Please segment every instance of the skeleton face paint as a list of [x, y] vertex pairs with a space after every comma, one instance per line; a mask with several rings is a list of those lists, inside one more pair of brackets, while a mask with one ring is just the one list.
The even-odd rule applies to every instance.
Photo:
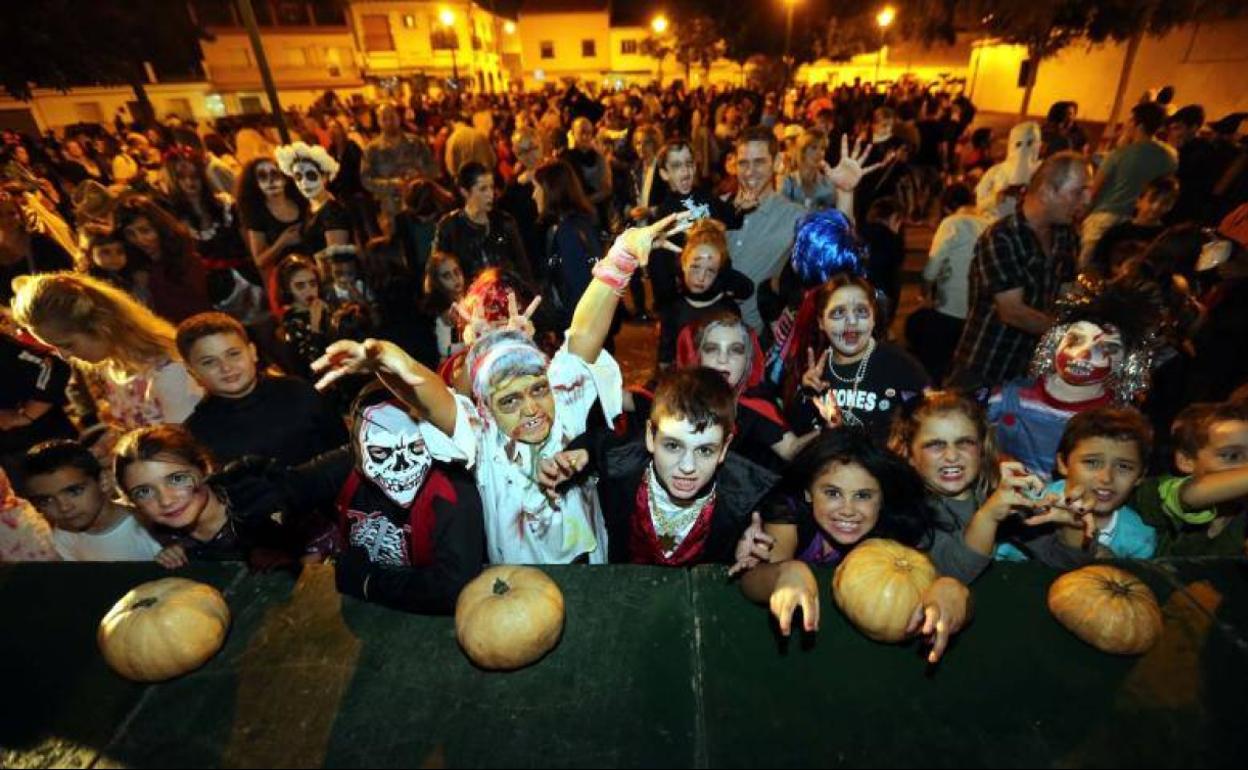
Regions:
[[1058, 376], [1070, 385], [1082, 386], [1104, 383], [1124, 361], [1124, 348], [1121, 334], [1112, 327], [1102, 327], [1088, 321], [1080, 321], [1070, 325], [1059, 343], [1055, 361]]
[[701, 366], [713, 369], [721, 374], [734, 390], [740, 385], [747, 375], [751, 361], [751, 340], [743, 327], [717, 324], [705, 331], [699, 350], [699, 361]]
[[823, 312], [821, 326], [835, 352], [839, 357], [851, 359], [862, 354], [870, 343], [874, 327], [874, 314], [870, 300], [863, 288], [853, 285], [838, 288], [831, 296]]
[[400, 407], [390, 403], [382, 403], [365, 408], [362, 412], [357, 430], [357, 439], [362, 471], [366, 477], [398, 504], [404, 506], [410, 505], [427, 477], [433, 461], [420, 433], [418, 424]]
[[255, 172], [257, 183], [262, 193], [267, 197], [279, 197], [285, 193], [286, 178], [274, 163], [265, 162], [258, 165]]
[[325, 188], [325, 175], [317, 165], [309, 161], [298, 161], [292, 166], [293, 177], [300, 192], [310, 200], [315, 200], [321, 195]]

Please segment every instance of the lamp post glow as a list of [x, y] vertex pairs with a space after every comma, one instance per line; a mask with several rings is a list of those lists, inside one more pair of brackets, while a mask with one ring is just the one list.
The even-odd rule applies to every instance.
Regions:
[[516, 30], [516, 24], [511, 21], [507, 21], [504, 25], [504, 33], [510, 35], [515, 34]]
[[[663, 36], [668, 30], [670, 26], [669, 21], [664, 15], [661, 14], [654, 17], [650, 26], [656, 38]], [[662, 89], [662, 66], [665, 53], [661, 45], [656, 41], [658, 65], [656, 75], [659, 88]]]
[[877, 88], [880, 77], [880, 71], [884, 46], [884, 36], [889, 26], [895, 21], [896, 13], [892, 6], [885, 6], [876, 16], [877, 24], [880, 30], [880, 47], [877, 52], [877, 59], [875, 77]]
[[662, 35], [669, 29], [669, 22], [664, 15], [659, 15], [654, 18], [651, 23], [651, 28], [656, 35]]
[[452, 78], [452, 84], [454, 89], [458, 90], [459, 86], [458, 70], [457, 65], [457, 55], [458, 41], [454, 34], [454, 30], [455, 14], [448, 8], [442, 8], [439, 13], [439, 19], [441, 23], [446, 29], [446, 40], [451, 50], [453, 71]]

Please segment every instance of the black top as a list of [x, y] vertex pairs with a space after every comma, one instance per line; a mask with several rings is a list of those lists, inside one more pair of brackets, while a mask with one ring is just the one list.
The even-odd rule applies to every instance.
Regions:
[[326, 234], [331, 231], [341, 230], [351, 233], [351, 222], [349, 213], [343, 204], [335, 199], [331, 199], [322, 206], [316, 213], [311, 216], [302, 229], [302, 242], [299, 248], [300, 253], [313, 256], [327, 247]]
[[9, 430], [0, 430], [0, 454], [23, 451], [40, 442], [58, 438], [74, 438], [76, 433], [63, 408], [67, 401], [66, 389], [71, 373], [69, 366], [59, 358], [20, 341], [6, 334], [0, 333], [0, 399], [0, 409], [15, 409], [30, 401], [49, 403], [54, 406], [30, 425]]
[[269, 457], [284, 465], [296, 465], [344, 444], [349, 439], [343, 422], [314, 388], [305, 381], [289, 377], [261, 377], [252, 393], [237, 400], [210, 395], [201, 400], [184, 425], [200, 443], [209, 449], [216, 460], [223, 464], [246, 455]]
[[490, 267], [507, 267], [515, 270], [527, 278], [531, 275], [528, 260], [516, 222], [509, 213], [496, 209], [491, 210], [488, 214], [486, 227], [473, 222], [462, 208], [445, 215], [438, 223], [434, 241], [436, 248], [454, 254], [458, 259], [466, 281], [470, 282], [482, 271]]
[[361, 169], [363, 157], [363, 151], [354, 141], [347, 139], [341, 155], [334, 156], [339, 164], [339, 170], [328, 186], [329, 191], [337, 198], [345, 199], [365, 192], [361, 177]]
[[869, 281], [889, 298], [891, 312], [895, 314], [900, 302], [902, 277], [902, 269], [905, 259], [905, 240], [902, 232], [896, 232], [881, 222], [868, 222], [860, 229], [868, 251], [867, 269]]
[[660, 314], [660, 336], [658, 359], [659, 364], [671, 364], [675, 359], [677, 341], [682, 328], [713, 313], [726, 311], [740, 317], [739, 302], [749, 299], [754, 293], [754, 284], [746, 275], [729, 267], [718, 274], [711, 288], [702, 294], [695, 294], [683, 291], [680, 298], [664, 307]]
[[[656, 222], [674, 213], [692, 212], [694, 220], [713, 218], [724, 224], [727, 230], [741, 229], [744, 221], [744, 214], [731, 204], [723, 201], [703, 187], [695, 189], [685, 197], [672, 190], [659, 206], [655, 216]], [[647, 271], [651, 279], [656, 308], [661, 310], [677, 298], [680, 285], [679, 256], [671, 251], [657, 248], [651, 254]], [[676, 247], [683, 248], [686, 236], [682, 233], [668, 238]], [[748, 255], [736, 255], [741, 259]]]
[[[876, 349], [867, 360], [862, 380], [856, 386], [853, 382], [862, 362], [840, 366], [829, 359], [829, 372], [824, 376], [848, 426], [860, 421], [875, 440], [882, 443], [887, 440], [893, 415], [900, 406], [920, 396], [931, 381], [920, 363], [901, 348], [890, 343], [879, 342]], [[789, 410], [789, 422], [796, 434], [803, 435], [811, 430], [823, 428], [824, 423], [811, 401], [811, 395], [802, 393]]]
[[73, 257], [52, 238], [42, 233], [30, 233], [30, 253], [27, 258], [21, 259], [12, 264], [0, 264], [0, 305], [8, 305], [13, 296], [12, 280], [20, 276], [74, 269]]
[[[262, 204], [253, 212], [242, 211], [244, 229], [260, 232], [265, 236], [266, 244], [270, 246], [276, 242], [283, 232], [293, 225], [300, 225], [302, 230], [306, 225], [306, 217], [302, 215], [294, 220], [288, 221], [281, 220], [274, 216], [266, 205]], [[273, 264], [277, 264], [290, 253], [306, 253], [310, 255], [314, 253], [308, 251], [300, 244], [294, 244], [283, 249]]]
[[532, 182], [522, 184], [514, 180], [506, 184], [497, 203], [498, 209], [510, 215], [516, 223], [523, 245], [525, 254], [529, 256], [535, 279], [540, 279], [543, 274], [543, 266], [540, 257], [544, 252], [543, 231], [538, 224], [539, 213], [533, 195], [535, 186]]

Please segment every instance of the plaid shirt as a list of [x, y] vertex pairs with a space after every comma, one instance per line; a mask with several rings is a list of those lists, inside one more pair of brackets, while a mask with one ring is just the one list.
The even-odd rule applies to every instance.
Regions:
[[955, 354], [955, 379], [961, 384], [993, 386], [1024, 375], [1039, 338], [1001, 322], [995, 311], [995, 296], [1003, 292], [1021, 288], [1025, 305], [1043, 312], [1051, 312], [1062, 283], [1071, 278], [1079, 248], [1078, 236], [1073, 227], [1053, 226], [1051, 250], [1046, 254], [1037, 236], [1019, 213], [1006, 216], [993, 225], [976, 241], [969, 277], [969, 310], [966, 324]]

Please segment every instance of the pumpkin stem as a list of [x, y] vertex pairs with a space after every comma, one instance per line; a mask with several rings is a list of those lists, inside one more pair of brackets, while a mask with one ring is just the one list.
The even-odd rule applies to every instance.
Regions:
[[159, 603], [159, 599], [152, 597], [146, 598], [136, 602], [132, 605], [132, 609], [144, 609], [155, 605]]
[[500, 596], [505, 594], [511, 589], [505, 581], [500, 578], [496, 578], [492, 590], [493, 594]]

